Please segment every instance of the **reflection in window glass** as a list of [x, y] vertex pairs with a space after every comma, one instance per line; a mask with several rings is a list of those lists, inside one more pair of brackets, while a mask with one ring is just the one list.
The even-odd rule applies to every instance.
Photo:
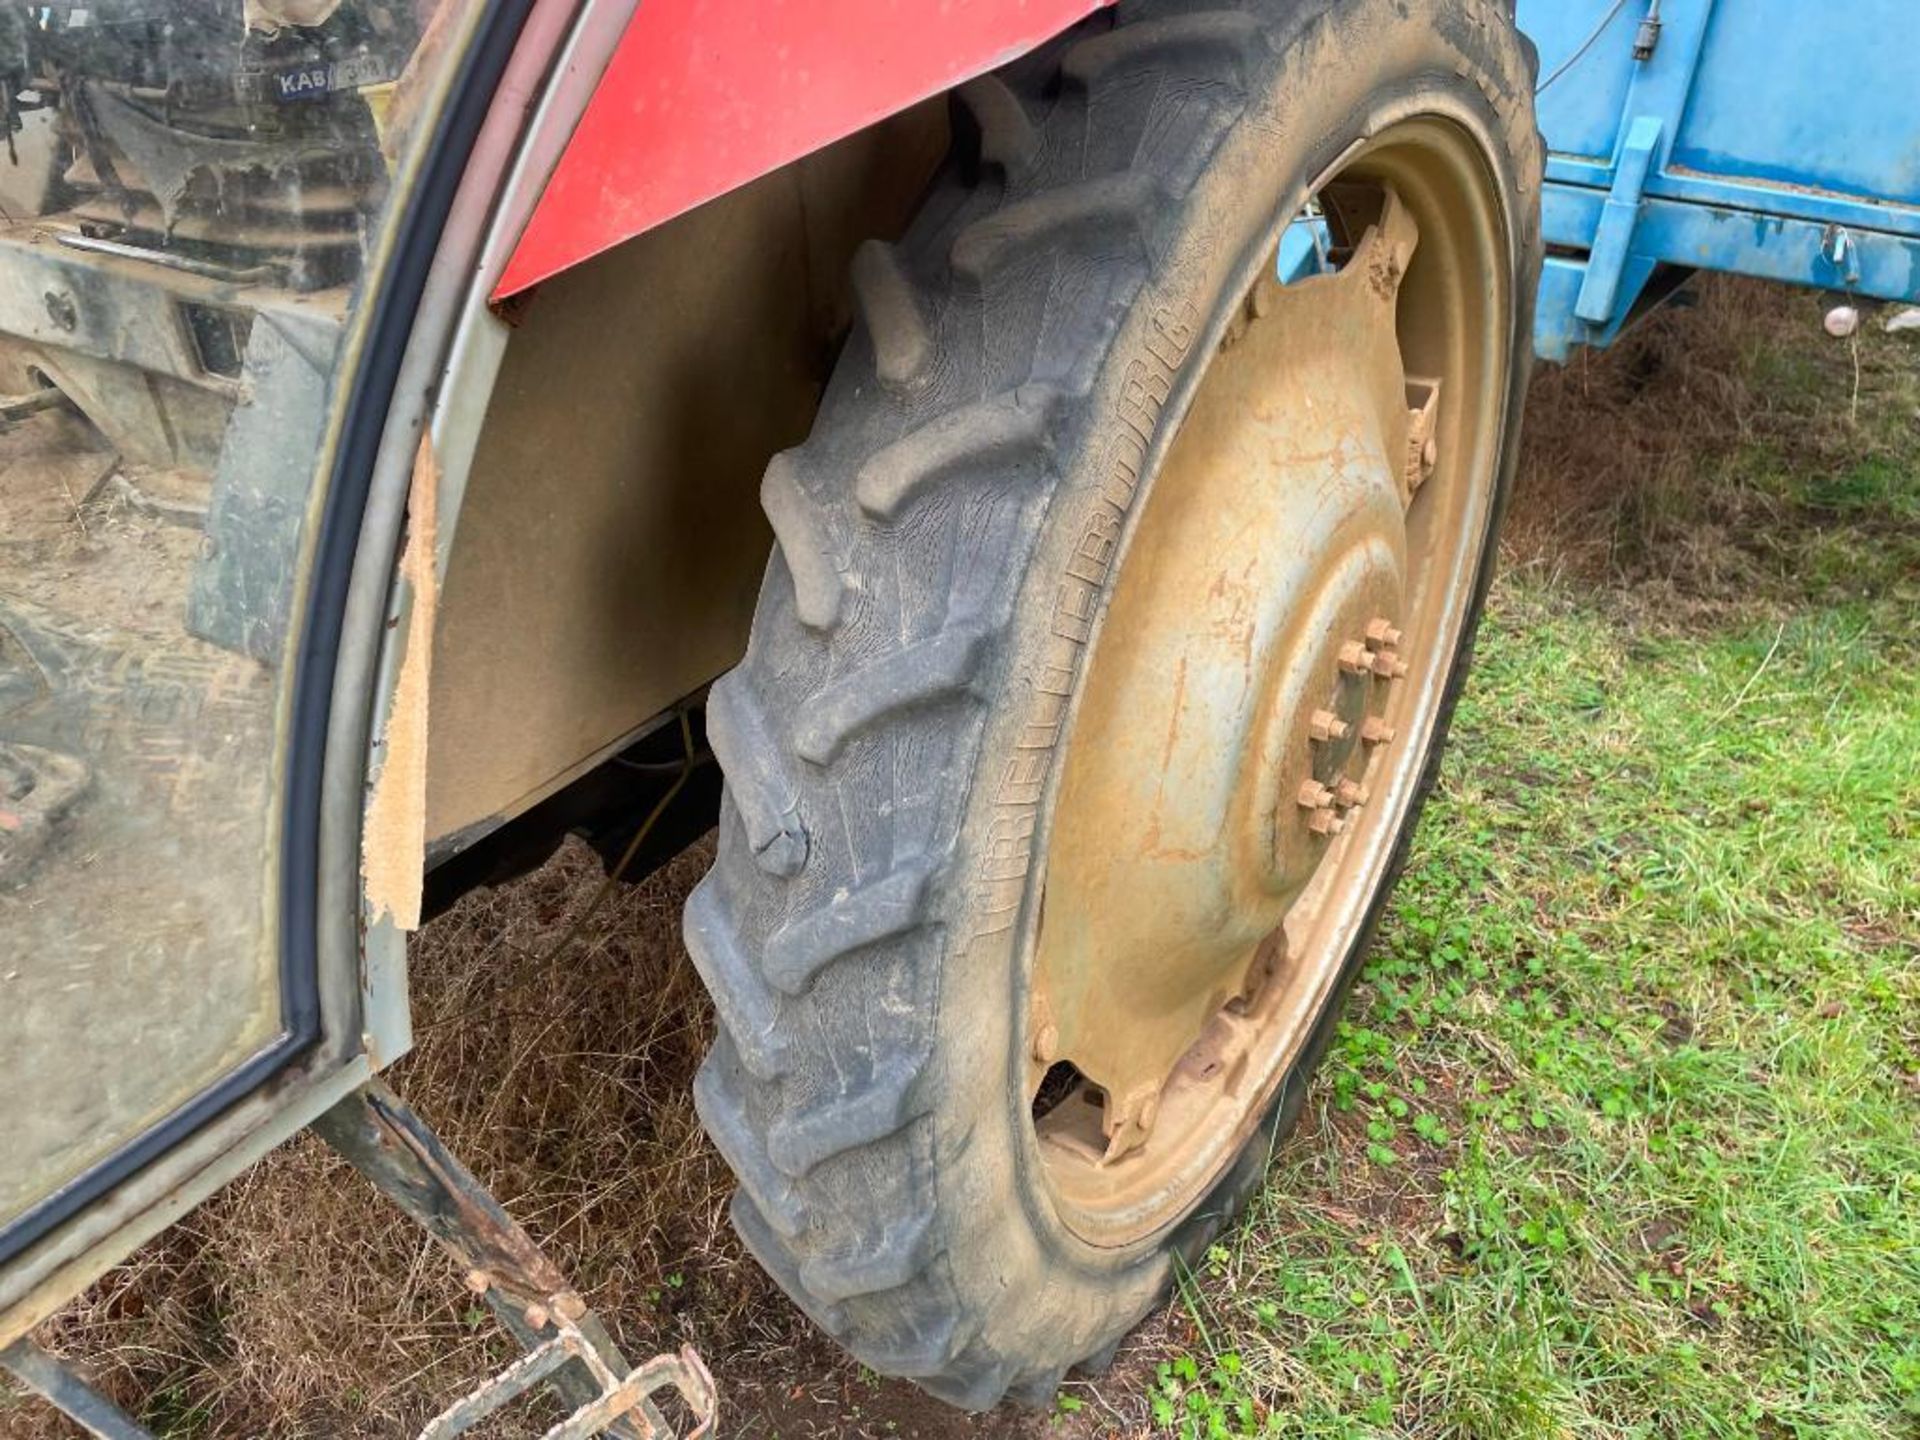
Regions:
[[297, 638], [299, 572], [340, 354], [367, 255], [411, 154], [414, 119], [441, 76], [454, 7], [399, 0], [119, 0], [27, 5], [0, 0], [0, 661], [0, 1094], [0, 1226], [14, 1219], [281, 1036], [284, 1010], [275, 930], [277, 809], [283, 774], [274, 721]]

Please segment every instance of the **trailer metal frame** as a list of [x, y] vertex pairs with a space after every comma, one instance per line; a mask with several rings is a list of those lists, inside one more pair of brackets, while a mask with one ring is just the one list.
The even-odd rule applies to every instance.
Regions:
[[[1899, 76], [1920, 50], [1920, 13], [1904, 0], [1861, 0], [1842, 9], [1776, 0], [1518, 0], [1518, 20], [1542, 54], [1539, 120], [1549, 148], [1543, 193], [1543, 232], [1550, 247], [1536, 313], [1536, 353], [1563, 362], [1579, 345], [1605, 346], [1695, 270], [1730, 272], [1891, 301], [1920, 300], [1920, 112], [1912, 75]], [[1609, 104], [1618, 96], [1617, 122], [1606, 154], [1592, 154], [1605, 130]], [[1776, 62], [1756, 69], [1765, 44]]]

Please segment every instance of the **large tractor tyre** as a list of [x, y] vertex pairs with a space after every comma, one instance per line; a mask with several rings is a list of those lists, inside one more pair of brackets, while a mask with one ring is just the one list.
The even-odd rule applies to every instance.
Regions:
[[1096, 1367], [1242, 1203], [1287, 1127], [1402, 857], [1462, 678], [1517, 444], [1540, 254], [1532, 57], [1497, 0], [1247, 0], [1235, 6], [1123, 5], [962, 93], [954, 156], [900, 245], [863, 248], [853, 270], [861, 317], [806, 442], [769, 465], [762, 495], [777, 541], [744, 663], [712, 690], [708, 724], [727, 782], [717, 865], [688, 902], [686, 942], [716, 1002], [719, 1035], [695, 1086], [703, 1123], [740, 1178], [732, 1215], [745, 1243], [809, 1316], [865, 1363], [974, 1410], [1013, 1396], [1044, 1404], [1070, 1365]]

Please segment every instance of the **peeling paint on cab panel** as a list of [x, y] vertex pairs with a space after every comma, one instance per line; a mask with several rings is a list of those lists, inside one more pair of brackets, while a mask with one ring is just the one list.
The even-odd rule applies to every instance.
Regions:
[[1112, 0], [843, 0], [642, 0], [499, 282], [493, 298], [502, 299], [708, 200], [1025, 52]]
[[387, 915], [400, 930], [414, 930], [420, 926], [422, 882], [424, 872], [428, 717], [434, 628], [439, 599], [436, 554], [439, 469], [430, 435], [421, 437], [407, 500], [409, 531], [400, 563], [400, 580], [410, 591], [402, 660], [391, 708], [376, 750], [383, 751], [365, 817], [362, 868], [368, 914], [373, 920]]

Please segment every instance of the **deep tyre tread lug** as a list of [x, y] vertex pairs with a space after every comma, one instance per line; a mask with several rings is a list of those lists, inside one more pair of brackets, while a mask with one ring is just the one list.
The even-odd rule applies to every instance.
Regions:
[[858, 1358], [878, 1373], [904, 1378], [917, 1379], [945, 1374], [951, 1369], [963, 1346], [961, 1339], [957, 1312], [948, 1310], [940, 1314], [931, 1331], [905, 1342], [892, 1341], [874, 1346], [863, 1346], [857, 1352]]
[[914, 500], [962, 475], [998, 473], [1030, 457], [1044, 462], [1050, 455], [1049, 432], [1061, 397], [1055, 387], [1030, 383], [954, 409], [877, 451], [860, 469], [855, 480], [855, 493], [862, 510], [879, 519], [896, 519]]
[[937, 1397], [964, 1410], [980, 1413], [993, 1409], [1006, 1395], [1012, 1370], [1011, 1362], [996, 1360], [978, 1368], [970, 1375], [956, 1373], [959, 1367], [940, 1377], [929, 1377], [923, 1381], [926, 1388]]
[[1064, 53], [1061, 66], [1063, 78], [1090, 89], [1124, 71], [1178, 66], [1183, 73], [1228, 61], [1238, 73], [1260, 41], [1259, 23], [1243, 12], [1221, 9], [1135, 21], [1077, 42]]
[[871, 885], [835, 897], [825, 908], [796, 918], [775, 932], [767, 942], [762, 968], [769, 982], [792, 997], [806, 993], [818, 973], [845, 955], [912, 929], [923, 922], [927, 890], [935, 866], [921, 857], [914, 857]]
[[922, 302], [901, 264], [896, 248], [877, 240], [868, 240], [859, 247], [852, 260], [851, 277], [854, 296], [874, 349], [876, 372], [883, 383], [896, 388], [910, 388], [928, 379], [933, 359], [933, 334]]
[[683, 940], [697, 970], [713, 998], [723, 1032], [746, 1071], [760, 1081], [770, 1083], [783, 1077], [791, 1066], [778, 1003], [741, 945], [736, 923], [721, 900], [717, 875], [708, 875], [690, 895], [683, 914]]
[[1092, 1377], [1104, 1376], [1110, 1369], [1126, 1337], [1124, 1334], [1110, 1343], [1095, 1351], [1076, 1363], [1072, 1368], [1080, 1374]]
[[786, 1247], [781, 1243], [774, 1230], [745, 1189], [735, 1191], [729, 1209], [730, 1218], [736, 1232], [756, 1261], [805, 1312], [820, 1329], [837, 1339], [844, 1339], [848, 1331], [847, 1312], [843, 1306], [819, 1301], [806, 1290]]
[[957, 96], [971, 116], [979, 135], [979, 158], [982, 163], [998, 166], [1003, 174], [1016, 175], [1024, 170], [1036, 150], [1039, 137], [1023, 103], [998, 75], [986, 74], [967, 82], [958, 89]]
[[867, 1083], [770, 1127], [766, 1141], [767, 1155], [778, 1169], [798, 1181], [835, 1156], [864, 1147], [895, 1134], [911, 1122], [914, 1083], [918, 1077], [921, 1063], [901, 1057], [882, 1062]]
[[809, 836], [799, 816], [799, 788], [780, 761], [781, 748], [752, 693], [744, 670], [736, 669], [714, 684], [708, 697], [707, 724], [709, 742], [726, 776], [727, 793], [741, 816], [756, 863], [770, 874], [789, 879], [803, 868], [809, 849]]
[[1145, 227], [1164, 204], [1156, 180], [1143, 172], [1129, 171], [1076, 182], [1017, 201], [965, 227], [955, 239], [949, 253], [954, 272], [977, 282], [1035, 252], [1051, 254], [1062, 248], [1078, 250], [1111, 249], [1119, 236], [1135, 250], [1145, 250]]
[[930, 1230], [933, 1213], [926, 1211], [890, 1226], [877, 1243], [864, 1252], [811, 1258], [802, 1263], [798, 1275], [810, 1294], [830, 1303], [895, 1289], [914, 1280], [931, 1260]]
[[729, 1044], [725, 1035], [696, 1073], [693, 1090], [696, 1109], [702, 1124], [770, 1229], [786, 1240], [794, 1240], [805, 1230], [805, 1209], [791, 1182], [767, 1162], [763, 1144], [750, 1125], [743, 1103], [725, 1074]]
[[987, 649], [988, 633], [978, 626], [955, 626], [901, 649], [827, 686], [802, 708], [794, 727], [794, 748], [801, 757], [819, 767], [832, 763], [850, 739], [896, 713], [968, 693]]
[[793, 583], [796, 614], [802, 623], [815, 630], [831, 629], [839, 617], [845, 586], [831, 549], [823, 515], [801, 489], [798, 464], [792, 451], [774, 455], [764, 475], [760, 493], [762, 508], [771, 525]]

